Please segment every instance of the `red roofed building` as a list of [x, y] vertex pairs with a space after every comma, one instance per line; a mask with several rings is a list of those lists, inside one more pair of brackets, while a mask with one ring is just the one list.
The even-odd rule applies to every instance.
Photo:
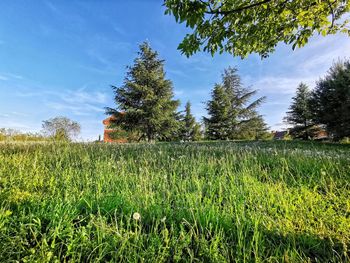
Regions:
[[104, 120], [103, 119], [104, 129], [104, 135], [103, 140], [104, 142], [113, 143], [124, 143], [128, 142], [127, 138], [123, 138], [113, 139], [112, 133], [116, 131], [112, 128], [110, 128], [112, 121], [116, 120], [116, 117], [112, 116], [110, 117], [109, 117]]

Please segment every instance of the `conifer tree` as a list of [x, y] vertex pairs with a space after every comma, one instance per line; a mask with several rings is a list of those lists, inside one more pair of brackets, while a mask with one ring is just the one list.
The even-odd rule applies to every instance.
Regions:
[[325, 125], [328, 132], [334, 137], [335, 141], [345, 137], [350, 137], [350, 61], [339, 61], [333, 65], [329, 71], [328, 75], [317, 83], [316, 87], [312, 93], [311, 107], [313, 108], [315, 122]]
[[211, 94], [212, 98], [206, 104], [206, 108], [208, 112], [209, 117], [203, 117], [206, 129], [206, 138], [214, 140], [225, 140], [229, 139], [230, 127], [231, 122], [230, 117], [231, 106], [229, 98], [222, 85], [216, 84]]
[[222, 75], [222, 84], [230, 102], [229, 123], [229, 130], [228, 139], [248, 139], [251, 137], [244, 134], [249, 134], [248, 130], [249, 131], [266, 130], [266, 125], [261, 116], [259, 116], [256, 109], [265, 99], [265, 97], [261, 97], [251, 102], [252, 97], [256, 95], [257, 91], [243, 86], [240, 77], [237, 72], [238, 72], [237, 68], [228, 67], [230, 68], [226, 69]]
[[240, 130], [235, 139], [256, 140], [261, 140], [268, 139], [271, 137], [271, 133], [267, 130], [269, 129], [262, 116], [263, 115], [256, 115], [255, 117], [251, 118], [250, 122], [244, 123], [242, 123]]
[[287, 122], [294, 125], [292, 132], [294, 135], [294, 137], [301, 137], [305, 139], [310, 138], [309, 129], [313, 124], [312, 119], [312, 111], [310, 107], [311, 92], [310, 92], [308, 87], [305, 83], [300, 83], [297, 89], [296, 94], [292, 99], [292, 103], [287, 114], [286, 118]]
[[137, 132], [141, 135], [140, 139], [146, 139], [147, 141], [164, 140], [172, 136], [177, 127], [178, 123], [176, 119], [176, 110], [180, 102], [173, 99], [173, 89], [172, 82], [165, 78], [164, 65], [164, 60], [159, 59], [157, 52], [152, 50], [148, 43], [144, 42], [139, 46], [140, 50], [137, 57], [134, 61], [134, 65], [128, 67], [128, 71], [123, 84], [121, 87], [112, 86], [115, 94], [115, 101], [117, 105], [116, 109], [110, 108], [106, 108], [106, 114], [114, 115], [116, 118], [115, 124], [120, 126], [127, 131], [133, 131]]
[[188, 101], [185, 106], [185, 109], [184, 114], [181, 119], [180, 139], [184, 141], [196, 141], [200, 140], [201, 136], [200, 126], [196, 121], [194, 117], [191, 112], [191, 103]]

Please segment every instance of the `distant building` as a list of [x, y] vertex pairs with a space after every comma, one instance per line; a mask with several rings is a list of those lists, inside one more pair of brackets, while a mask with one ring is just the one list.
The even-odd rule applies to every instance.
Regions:
[[316, 140], [326, 140], [330, 139], [330, 137], [328, 133], [326, 132], [328, 131], [322, 130], [318, 130], [320, 131], [316, 131], [313, 136], [313, 139]]
[[[328, 140], [332, 138], [330, 136], [324, 128], [319, 126], [315, 125], [308, 130], [309, 134], [308, 139], [311, 140]], [[275, 140], [283, 140], [288, 139], [289, 135], [290, 136], [295, 139], [302, 139], [303, 135], [298, 134], [294, 129], [294, 132], [292, 128], [284, 131], [272, 131], [274, 141]]]
[[288, 134], [289, 136], [289, 131], [273, 131], [273, 139], [276, 140], [283, 140], [285, 139]]
[[112, 122], [116, 120], [116, 117], [112, 116], [111, 116], [103, 120], [104, 128], [104, 135], [103, 140], [104, 142], [113, 143], [124, 143], [128, 142], [127, 138], [122, 138], [114, 139], [113, 137], [113, 133], [114, 133], [117, 131], [109, 126], [113, 123]]

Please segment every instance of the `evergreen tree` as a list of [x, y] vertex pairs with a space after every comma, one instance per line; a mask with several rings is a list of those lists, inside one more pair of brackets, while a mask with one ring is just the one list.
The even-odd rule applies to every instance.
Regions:
[[140, 50], [137, 57], [134, 61], [134, 65], [128, 68], [127, 75], [122, 86], [118, 87], [112, 86], [115, 94], [115, 101], [117, 105], [117, 109], [107, 108], [106, 113], [116, 116], [115, 124], [120, 126], [127, 131], [135, 131], [142, 135], [140, 139], [147, 139], [148, 141], [161, 140], [165, 140], [173, 135], [174, 131], [177, 129], [176, 110], [180, 102], [173, 99], [173, 89], [172, 82], [165, 78], [164, 65], [164, 60], [159, 60], [157, 51], [153, 51], [148, 43], [144, 42], [139, 46]]
[[204, 117], [204, 121], [206, 129], [206, 138], [214, 140], [225, 140], [229, 138], [230, 120], [230, 116], [231, 106], [229, 98], [223, 86], [219, 84], [216, 84], [211, 94], [212, 99], [206, 103], [206, 108], [208, 112], [209, 117]]
[[307, 140], [310, 136], [309, 129], [313, 125], [312, 118], [312, 111], [310, 105], [311, 93], [308, 88], [306, 84], [300, 83], [297, 89], [296, 94], [292, 99], [292, 103], [287, 114], [286, 119], [288, 123], [294, 125], [292, 132], [294, 137], [301, 137]]
[[269, 128], [261, 115], [257, 115], [252, 118], [251, 118], [250, 122], [244, 123], [242, 124], [241, 131], [236, 139], [241, 139], [260, 140], [268, 139], [271, 137], [271, 133], [269, 132]]
[[191, 105], [189, 101], [188, 101], [185, 106], [185, 113], [182, 117], [181, 120], [180, 139], [184, 141], [196, 141], [200, 140], [201, 136], [200, 126], [196, 121], [194, 117], [191, 112]]
[[315, 122], [325, 125], [327, 129], [327, 131], [333, 135], [335, 140], [338, 140], [344, 137], [350, 137], [350, 61], [342, 62], [340, 61], [331, 67], [327, 76], [319, 81], [318, 82], [315, 89], [312, 93], [312, 107], [314, 114], [314, 118]]
[[229, 128], [228, 139], [249, 139], [245, 136], [248, 130], [256, 131], [259, 130], [263, 130], [267, 127], [261, 116], [258, 115], [256, 108], [264, 101], [265, 97], [261, 97], [251, 102], [250, 101], [253, 96], [256, 95], [257, 91], [247, 88], [242, 85], [241, 79], [237, 72], [237, 68], [228, 67], [230, 68], [226, 69], [222, 75], [222, 84], [230, 102], [229, 121]]

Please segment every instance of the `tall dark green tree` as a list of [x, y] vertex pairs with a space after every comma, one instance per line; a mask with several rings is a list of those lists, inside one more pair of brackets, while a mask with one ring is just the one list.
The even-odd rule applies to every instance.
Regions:
[[292, 134], [294, 134], [294, 137], [300, 137], [307, 140], [310, 136], [309, 129], [313, 125], [312, 116], [312, 111], [310, 103], [311, 96], [311, 92], [306, 84], [300, 83], [296, 91], [296, 95], [292, 98], [292, 102], [286, 117], [286, 121], [294, 126], [292, 130]]
[[164, 60], [159, 59], [157, 52], [153, 50], [146, 41], [139, 46], [140, 50], [137, 57], [134, 61], [134, 65], [128, 67], [128, 71], [123, 84], [121, 87], [112, 86], [115, 94], [115, 101], [118, 108], [107, 108], [105, 113], [116, 117], [115, 125], [120, 126], [127, 131], [131, 131], [138, 132], [142, 138], [148, 141], [161, 140], [165, 140], [173, 135], [174, 131], [178, 129], [178, 123], [176, 119], [176, 110], [180, 102], [173, 99], [173, 87], [172, 82], [165, 77], [164, 64]]
[[206, 107], [209, 116], [203, 118], [205, 126], [206, 132], [206, 138], [214, 140], [225, 140], [229, 139], [230, 131], [230, 121], [231, 123], [230, 117], [231, 105], [230, 100], [222, 84], [216, 84], [213, 89], [211, 93], [211, 99], [206, 103]]
[[244, 134], [246, 134], [248, 129], [255, 131], [260, 130], [264, 130], [266, 126], [263, 121], [262, 117], [257, 112], [257, 108], [265, 99], [265, 97], [261, 97], [257, 99], [251, 100], [256, 95], [257, 91], [243, 86], [237, 68], [228, 67], [230, 68], [226, 69], [222, 75], [222, 84], [225, 92], [230, 102], [229, 121], [229, 139], [245, 138]]
[[329, 71], [327, 76], [317, 82], [316, 87], [312, 93], [312, 106], [314, 113], [314, 118], [315, 122], [325, 125], [329, 133], [333, 135], [335, 140], [338, 140], [344, 137], [350, 137], [350, 61], [343, 62], [339, 61], [332, 66]]
[[185, 106], [185, 109], [184, 114], [181, 119], [180, 138], [181, 140], [186, 141], [197, 141], [201, 139], [201, 131], [200, 126], [196, 121], [194, 116], [192, 115], [191, 110], [191, 103], [188, 101]]
[[244, 123], [242, 124], [241, 131], [239, 134], [236, 138], [236, 139], [255, 140], [259, 140], [270, 139], [271, 137], [271, 133], [269, 132], [269, 128], [265, 122], [262, 115], [256, 115], [251, 118], [250, 122]]

